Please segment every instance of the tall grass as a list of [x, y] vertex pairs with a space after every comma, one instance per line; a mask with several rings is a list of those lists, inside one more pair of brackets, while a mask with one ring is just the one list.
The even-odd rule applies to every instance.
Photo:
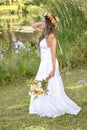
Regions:
[[[52, 13], [58, 20], [58, 27], [56, 29], [58, 37], [59, 42], [61, 45], [63, 51], [63, 55], [59, 54], [61, 53], [58, 53], [60, 64], [62, 68], [66, 67], [71, 68], [75, 67], [80, 64], [83, 63], [87, 62], [87, 50], [86, 52], [87, 44], [87, 34], [85, 35], [86, 30], [87, 32], [87, 19], [85, 14], [82, 8], [81, 9], [81, 4], [72, 0], [54, 0], [50, 1], [45, 1], [44, 6], [47, 10], [47, 11]], [[59, 52], [59, 50], [57, 51]]]
[[43, 3], [43, 7], [44, 11], [51, 12], [58, 20], [58, 27], [56, 28], [58, 39], [63, 51], [63, 55], [60, 54], [58, 48], [58, 55], [60, 63], [61, 68], [67, 67], [70, 68], [76, 67], [78, 65], [82, 63], [87, 63], [87, 48], [86, 50], [87, 46], [87, 34], [85, 33], [87, 30], [87, 19], [80, 2], [79, 2], [72, 0], [47, 0], [41, 1], [35, 0], [40, 3], [39, 4]]
[[56, 16], [59, 20], [58, 23], [59, 21], [59, 25], [57, 30], [60, 42], [62, 43], [60, 44], [65, 44], [65, 43], [77, 40], [77, 38], [83, 36], [85, 32], [87, 29], [87, 20], [85, 16], [85, 14], [78, 4], [74, 2], [72, 1], [74, 0], [55, 0], [53, 1], [46, 1], [46, 6], [47, 10]]
[[61, 48], [63, 48], [63, 54], [62, 56], [60, 52], [58, 48], [57, 50], [57, 56], [59, 60], [60, 65], [60, 69], [68, 69], [66, 70], [72, 69], [79, 66], [80, 65], [87, 64], [87, 51], [86, 47], [87, 49], [86, 37], [85, 39], [84, 38], [80, 38], [79, 40], [78, 38], [74, 45], [73, 43], [71, 44], [67, 44]]

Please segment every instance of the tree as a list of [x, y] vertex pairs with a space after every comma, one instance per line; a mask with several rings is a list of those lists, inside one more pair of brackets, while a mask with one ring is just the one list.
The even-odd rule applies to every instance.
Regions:
[[6, 5], [10, 5], [8, 6], [12, 5], [13, 1], [14, 0], [5, 0]]

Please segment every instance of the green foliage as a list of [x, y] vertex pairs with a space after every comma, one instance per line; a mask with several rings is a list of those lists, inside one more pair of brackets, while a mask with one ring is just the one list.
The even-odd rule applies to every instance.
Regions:
[[57, 50], [57, 56], [60, 64], [60, 68], [62, 69], [66, 68], [67, 69], [71, 69], [76, 67], [80, 65], [81, 64], [86, 64], [87, 62], [87, 51], [86, 47], [87, 49], [86, 38], [79, 38], [79, 40], [78, 38], [76, 42], [67, 43], [63, 43], [65, 44], [63, 46], [62, 44], [63, 54], [62, 56], [60, 52], [58, 48]]
[[[81, 64], [87, 63], [87, 32], [86, 34], [87, 28], [87, 20], [82, 8], [80, 4], [76, 2], [73, 2], [73, 0], [51, 0], [53, 1], [47, 0], [49, 1], [45, 0], [39, 1], [40, 0], [32, 1], [27, 1], [25, 0], [21, 5], [19, 4], [15, 4], [11, 6], [6, 6], [0, 7], [0, 12], [8, 12], [11, 14], [19, 12], [20, 12], [21, 9], [26, 14], [27, 12], [35, 18], [38, 16], [36, 15], [37, 13], [39, 17], [38, 17], [39, 19], [43, 16], [40, 16], [43, 12], [48, 11], [55, 15], [57, 17], [58, 21], [58, 26], [56, 29], [58, 37], [58, 39], [61, 45], [63, 51], [63, 55], [61, 55], [59, 49], [57, 49], [57, 55], [59, 62], [60, 66], [60, 70], [65, 69], [63, 68], [70, 69], [71, 69], [80, 65]], [[4, 60], [0, 61], [0, 83], [7, 83], [14, 80], [28, 77], [33, 76], [35, 76], [36, 73], [39, 65], [39, 59], [36, 52], [36, 48], [33, 49], [31, 53], [27, 53], [24, 51], [23, 50], [21, 54], [13, 54], [13, 56], [8, 55], [10, 54], [5, 54], [5, 58], [6, 57]], [[0, 46], [1, 51], [2, 49], [6, 44], [4, 41], [4, 46], [2, 40], [2, 47]], [[29, 22], [30, 17], [27, 17], [26, 23]], [[7, 36], [6, 38], [4, 34], [3, 36], [5, 41], [7, 41]], [[28, 6], [26, 5], [30, 4], [26, 2], [28, 2], [32, 3]], [[39, 7], [36, 6], [39, 5]], [[20, 6], [20, 8], [17, 7]], [[18, 21], [17, 19], [16, 23]], [[22, 20], [21, 24], [23, 22]]]
[[[16, 14], [22, 13], [24, 14], [31, 13], [29, 14], [33, 13], [31, 14], [35, 13], [38, 14], [42, 11], [44, 11], [40, 9], [40, 3], [39, 6], [36, 4], [38, 2], [33, 3], [35, 2], [27, 0], [22, 1], [24, 0], [19, 0], [15, 2], [14, 1], [12, 5], [12, 2], [9, 6], [5, 4], [0, 6], [0, 13], [3, 14], [3, 13], [6, 14], [15, 14], [18, 13]], [[3, 4], [3, 2], [0, 3]]]
[[[58, 26], [57, 30], [59, 39], [61, 43], [61, 44], [66, 43], [67, 43], [77, 40], [77, 38], [83, 36], [85, 31], [87, 30], [87, 21], [85, 15], [83, 11], [79, 6], [79, 4], [77, 4], [74, 2], [72, 1], [74, 0], [63, 0], [61, 1], [56, 0], [52, 1], [46, 1], [46, 7], [49, 12], [50, 12], [56, 16], [58, 20]], [[47, 6], [48, 5], [49, 3], [49, 6]]]
[[57, 51], [57, 56], [59, 60], [60, 66], [60, 68], [64, 68], [71, 69], [78, 66], [80, 64], [87, 63], [87, 51], [86, 51], [87, 46], [86, 44], [87, 34], [85, 35], [86, 30], [87, 32], [87, 20], [84, 12], [82, 8], [81, 9], [81, 4], [75, 1], [71, 0], [49, 0], [47, 1], [45, 0], [41, 2], [44, 3], [43, 9], [44, 8], [46, 8], [48, 12], [51, 12], [57, 18], [58, 22], [58, 27], [56, 28], [58, 39], [63, 51], [63, 55], [60, 54], [58, 48]]
[[[39, 66], [40, 60], [37, 54], [36, 49], [35, 43], [31, 42], [31, 44], [27, 43], [26, 42], [26, 47], [30, 47], [31, 49], [30, 53], [24, 50], [19, 50], [20, 53], [16, 54], [15, 55], [15, 50], [14, 52], [12, 56], [11, 56], [9, 52], [4, 52], [4, 58], [1, 62], [0, 60], [0, 83], [2, 84], [6, 83], [25, 78], [28, 78], [32, 76], [35, 76], [37, 72]], [[66, 44], [62, 46], [63, 51], [63, 55], [62, 56], [58, 47], [57, 52], [57, 57], [59, 62], [60, 70], [61, 72], [64, 68], [64, 70], [72, 70], [70, 69], [75, 68], [82, 64], [87, 64], [87, 49], [86, 39], [82, 38], [81, 40], [81, 38], [77, 40], [77, 42], [69, 44], [65, 43]]]
[[38, 57], [34, 48], [33, 46], [32, 49], [30, 53], [25, 51], [26, 50], [21, 50], [21, 53], [19, 54], [15, 54], [15, 51], [13, 56], [8, 55], [10, 54], [5, 55], [5, 57], [0, 63], [0, 84], [2, 84], [17, 80], [25, 78], [29, 78], [31, 76], [35, 76], [39, 65], [39, 57]]
[[0, 14], [5, 14], [3, 13], [8, 14], [12, 14], [17, 13], [17, 6], [13, 5], [9, 6], [7, 6], [3, 5], [5, 6], [0, 6]]

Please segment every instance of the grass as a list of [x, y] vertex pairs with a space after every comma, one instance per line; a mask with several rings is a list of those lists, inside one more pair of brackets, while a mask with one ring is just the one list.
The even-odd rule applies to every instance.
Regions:
[[77, 104], [81, 106], [82, 110], [80, 112], [77, 116], [66, 114], [62, 116], [58, 117], [54, 119], [45, 117], [40, 117], [36, 115], [29, 115], [28, 113], [29, 103], [30, 99], [28, 95], [29, 88], [26, 85], [24, 80], [12, 83], [8, 85], [6, 85], [0, 86], [0, 130], [87, 130], [87, 124], [86, 126], [87, 120], [87, 85], [77, 85], [78, 80], [84, 79], [82, 80], [87, 80], [87, 65], [83, 65], [85, 66], [79, 66], [79, 67], [72, 70], [70, 75], [65, 73], [61, 74], [65, 89], [66, 92], [69, 97], [74, 100]]

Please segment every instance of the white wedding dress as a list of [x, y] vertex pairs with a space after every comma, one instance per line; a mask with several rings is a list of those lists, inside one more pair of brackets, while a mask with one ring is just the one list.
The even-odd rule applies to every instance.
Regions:
[[[34, 96], [31, 96], [29, 110], [29, 114], [37, 114], [41, 116], [53, 117], [54, 118], [58, 116], [62, 115], [66, 113], [77, 115], [78, 113], [81, 109], [81, 108], [68, 97], [64, 91], [64, 87], [63, 84], [62, 79], [59, 72], [59, 66], [57, 58], [56, 60], [56, 66], [55, 75], [51, 78], [49, 80], [47, 88], [48, 88], [48, 95], [39, 95], [39, 97], [35, 99]], [[45, 37], [40, 43], [41, 62], [35, 79], [37, 80], [41, 80], [46, 78], [46, 76], [47, 78], [52, 69], [52, 60], [51, 51], [49, 47], [47, 45]]]

